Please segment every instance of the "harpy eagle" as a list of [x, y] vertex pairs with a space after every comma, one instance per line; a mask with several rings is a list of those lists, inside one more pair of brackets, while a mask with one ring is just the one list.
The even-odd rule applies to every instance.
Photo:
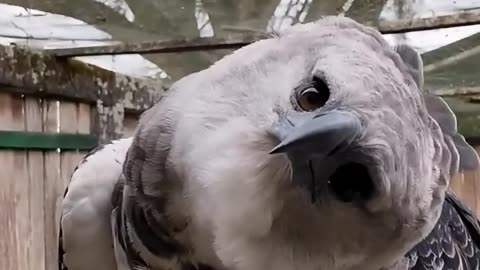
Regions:
[[242, 48], [204, 70], [187, 76], [176, 82], [161, 101], [143, 114], [133, 137], [112, 142], [96, 149], [84, 159], [74, 172], [63, 202], [60, 245], [60, 268], [72, 270], [102, 269], [213, 270], [330, 270], [479, 269], [480, 228], [477, 218], [447, 189], [452, 176], [461, 170], [478, 168], [479, 156], [457, 131], [455, 115], [441, 98], [423, 92], [423, 72], [421, 57], [408, 45], [390, 47], [378, 32], [345, 17], [325, 17], [316, 22], [294, 26], [269, 38]]

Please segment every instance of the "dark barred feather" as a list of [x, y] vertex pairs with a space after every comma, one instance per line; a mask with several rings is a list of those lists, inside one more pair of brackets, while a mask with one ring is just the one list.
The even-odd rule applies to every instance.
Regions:
[[480, 269], [480, 225], [478, 220], [472, 212], [464, 205], [460, 201], [453, 193], [449, 192], [447, 194], [440, 218], [431, 233], [421, 242], [410, 251], [407, 256], [410, 260], [410, 269], [415, 270], [475, 270]]

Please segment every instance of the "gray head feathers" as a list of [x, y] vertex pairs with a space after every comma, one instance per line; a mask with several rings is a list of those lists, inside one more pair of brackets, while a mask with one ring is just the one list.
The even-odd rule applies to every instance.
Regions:
[[440, 97], [433, 94], [429, 93], [423, 89], [424, 81], [423, 66], [423, 62], [420, 54], [411, 47], [402, 43], [394, 48], [407, 67], [407, 70], [417, 84], [420, 90], [424, 90], [424, 99], [428, 112], [431, 116], [439, 125], [444, 135], [445, 142], [450, 149], [452, 156], [452, 164], [451, 173], [455, 174], [458, 170], [462, 171], [467, 170], [474, 170], [479, 167], [480, 161], [477, 153], [474, 148], [467, 143], [462, 135], [457, 131], [457, 120], [455, 115], [446, 102]]

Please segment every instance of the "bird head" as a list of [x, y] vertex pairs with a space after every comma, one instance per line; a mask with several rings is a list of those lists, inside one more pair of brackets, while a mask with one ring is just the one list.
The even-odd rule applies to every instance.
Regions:
[[473, 150], [457, 132], [455, 118], [445, 103], [423, 92], [422, 58], [411, 48], [405, 45], [394, 47], [388, 45], [379, 32], [347, 18], [326, 17], [316, 22], [294, 26], [269, 38], [244, 47], [225, 57], [207, 69], [183, 78], [173, 86], [170, 94], [162, 101], [163, 111], [173, 125], [170, 152], [171, 168], [179, 178], [187, 179], [190, 194], [198, 208], [197, 215], [208, 216], [215, 229], [213, 233], [219, 256], [227, 263], [248, 265], [250, 257], [265, 257], [284, 247], [287, 261], [307, 261], [326, 269], [372, 269], [392, 263], [417, 243], [431, 230], [439, 216], [450, 177], [460, 169], [478, 166], [478, 158]]

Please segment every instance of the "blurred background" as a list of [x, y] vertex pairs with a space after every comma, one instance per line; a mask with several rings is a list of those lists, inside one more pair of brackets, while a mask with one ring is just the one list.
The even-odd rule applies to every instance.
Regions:
[[[0, 0], [0, 162], [2, 166], [0, 197], [0, 255], [0, 269], [56, 269], [58, 223], [62, 198], [72, 172], [82, 157], [90, 150], [103, 142], [132, 135], [140, 114], [159, 100], [173, 82], [186, 75], [204, 69], [225, 55], [240, 47], [262, 38], [268, 32], [280, 30], [295, 24], [313, 21], [324, 15], [336, 15], [347, 16], [380, 30], [390, 44], [408, 43], [421, 52], [425, 66], [426, 90], [445, 98], [457, 116], [460, 131], [480, 152], [480, 0]], [[476, 213], [480, 215], [480, 170], [459, 175], [452, 182], [452, 187]]]

